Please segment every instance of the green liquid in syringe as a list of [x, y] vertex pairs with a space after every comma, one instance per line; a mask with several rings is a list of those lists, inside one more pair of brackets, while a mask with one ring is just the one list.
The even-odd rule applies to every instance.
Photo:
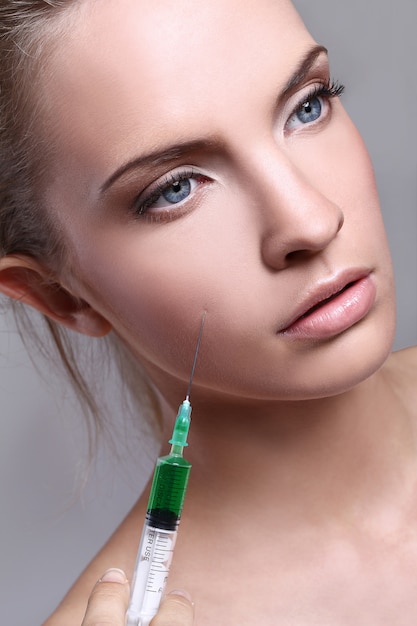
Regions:
[[153, 480], [146, 518], [148, 524], [159, 529], [170, 530], [176, 530], [178, 526], [182, 511], [189, 476], [191, 467], [191, 463], [186, 460], [179, 454], [175, 454], [175, 445], [173, 452], [169, 455], [158, 459]]

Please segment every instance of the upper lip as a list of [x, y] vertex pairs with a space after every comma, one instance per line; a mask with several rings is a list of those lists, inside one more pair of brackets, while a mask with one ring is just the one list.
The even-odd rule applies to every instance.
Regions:
[[296, 308], [289, 319], [284, 324], [278, 332], [282, 332], [286, 330], [299, 319], [309, 313], [312, 309], [325, 303], [329, 299], [337, 295], [352, 284], [366, 277], [370, 272], [369, 270], [359, 269], [351, 269], [340, 272], [328, 279], [322, 280], [311, 289], [307, 295]]

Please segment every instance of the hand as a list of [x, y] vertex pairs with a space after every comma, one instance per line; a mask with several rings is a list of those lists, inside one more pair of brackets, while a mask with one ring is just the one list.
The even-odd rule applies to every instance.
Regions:
[[164, 597], [161, 603], [160, 608], [157, 614], [152, 620], [150, 626], [193, 626], [194, 620], [194, 608], [191, 600], [188, 595], [181, 591], [173, 591]]
[[[114, 626], [125, 626], [125, 617], [130, 595], [130, 590], [126, 575], [120, 570], [110, 568], [96, 584], [90, 596], [85, 616], [81, 626], [98, 626], [102, 624], [108, 624]], [[182, 592], [173, 592], [164, 597], [157, 615], [151, 621], [151, 626], [193, 626], [193, 605], [187, 595]]]

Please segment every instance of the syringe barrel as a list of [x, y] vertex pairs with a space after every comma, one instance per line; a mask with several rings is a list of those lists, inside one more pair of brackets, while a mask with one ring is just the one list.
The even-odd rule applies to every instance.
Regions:
[[183, 507], [186, 490], [191, 467], [191, 464], [179, 454], [171, 454], [164, 457], [160, 457], [157, 462], [150, 494], [146, 518], [149, 525], [159, 529], [172, 530], [177, 530]]
[[166, 584], [172, 559], [177, 535], [176, 531], [160, 530], [145, 524], [143, 531], [133, 580], [130, 604], [128, 609], [126, 626], [147, 626], [156, 614], [158, 610]]
[[158, 459], [154, 474], [145, 522], [136, 562], [132, 584], [130, 605], [127, 614], [127, 626], [147, 626], [158, 610], [167, 581], [177, 534], [178, 527], [181, 516], [191, 465], [188, 461], [174, 451], [169, 455]]

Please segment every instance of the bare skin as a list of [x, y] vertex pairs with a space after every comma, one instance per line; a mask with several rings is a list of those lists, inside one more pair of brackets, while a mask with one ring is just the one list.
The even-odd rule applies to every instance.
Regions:
[[[38, 291], [19, 290], [18, 267], [43, 277], [42, 267], [26, 259], [8, 259], [15, 280], [7, 282], [3, 261], [3, 288], [81, 333], [101, 335], [112, 328], [140, 361], [167, 404], [165, 441], [169, 438], [173, 415], [187, 381], [202, 310], [207, 310], [207, 319], [193, 391], [194, 415], [188, 457], [194, 465], [169, 587], [188, 589], [196, 604], [195, 625], [227, 624], [277, 626], [414, 624], [417, 612], [416, 461], [417, 354], [414, 349], [389, 356], [394, 326], [392, 271], [371, 166], [362, 142], [335, 95], [311, 92], [318, 84], [330, 90], [326, 51], [316, 45], [287, 0], [252, 2], [234, 1], [157, 3], [103, 0], [99, 4], [86, 1], [49, 61], [54, 81], [45, 83], [55, 157], [45, 201], [64, 230], [73, 261], [59, 275], [63, 295], [59, 306], [40, 280]], [[146, 493], [44, 626], [82, 625], [89, 593], [104, 570], [117, 566], [131, 576], [147, 501]], [[180, 202], [172, 199], [185, 180], [189, 186]]]
[[[309, 625], [394, 624], [405, 626], [414, 624], [417, 607], [415, 580], [417, 573], [417, 536], [414, 523], [417, 513], [417, 480], [416, 455], [417, 395], [415, 381], [417, 374], [417, 353], [412, 349], [394, 354], [380, 371], [365, 383], [358, 399], [357, 412], [347, 410], [344, 416], [331, 401], [327, 412], [320, 408], [320, 416], [310, 415], [307, 430], [304, 415], [286, 423], [273, 421], [254, 435], [252, 427], [240, 427], [238, 434], [231, 424], [222, 423], [220, 443], [217, 428], [200, 427], [204, 420], [195, 418], [188, 457], [194, 464], [169, 585], [169, 589], [186, 588], [196, 603], [196, 624], [204, 626], [216, 623], [249, 625], [254, 620], [269, 626], [280, 624]], [[56, 614], [47, 622], [47, 626], [68, 626], [81, 622], [90, 590], [101, 571], [111, 563], [132, 572], [139, 530], [143, 522], [147, 498], [144, 494], [123, 524], [81, 577]], [[202, 436], [204, 440], [204, 453], [193, 454]]]

